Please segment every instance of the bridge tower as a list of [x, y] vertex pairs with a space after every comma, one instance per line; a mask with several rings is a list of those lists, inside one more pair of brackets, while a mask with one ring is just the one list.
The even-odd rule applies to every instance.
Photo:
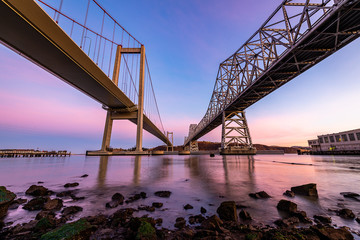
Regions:
[[142, 151], [143, 125], [144, 118], [143, 114], [144, 106], [144, 88], [145, 66], [145, 48], [143, 44], [140, 48], [123, 48], [120, 44], [117, 48], [116, 56], [114, 66], [113, 78], [112, 79], [115, 85], [118, 86], [119, 75], [121, 62], [121, 54], [140, 54], [140, 60], [139, 81], [138, 104], [136, 108], [112, 109], [107, 109], [107, 116], [106, 118], [104, 132], [101, 150], [103, 152], [108, 152], [110, 146], [111, 134], [112, 130], [113, 120], [122, 119], [137, 119], [137, 124], [136, 147], [136, 152], [141, 153]]
[[222, 134], [221, 149], [220, 153], [224, 155], [239, 155], [243, 154], [250, 155], [256, 154], [256, 148], [253, 147], [249, 129], [247, 123], [244, 111], [223, 111], [222, 122]]

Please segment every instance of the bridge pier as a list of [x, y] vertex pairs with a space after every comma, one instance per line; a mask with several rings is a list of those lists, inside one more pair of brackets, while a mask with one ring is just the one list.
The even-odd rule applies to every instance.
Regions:
[[112, 79], [115, 85], [118, 86], [119, 74], [120, 70], [121, 58], [121, 54], [140, 54], [139, 86], [138, 99], [138, 104], [134, 110], [134, 108], [116, 109], [107, 109], [107, 113], [104, 130], [102, 145], [100, 152], [104, 153], [108, 153], [110, 148], [111, 135], [113, 123], [113, 120], [124, 119], [136, 119], [137, 126], [136, 143], [136, 154], [148, 154], [147, 152], [143, 152], [142, 148], [143, 128], [144, 114], [143, 116], [144, 104], [144, 89], [145, 67], [145, 48], [142, 44], [141, 48], [123, 48], [120, 44], [117, 48], [114, 66], [113, 78]]
[[244, 111], [224, 111], [222, 118], [222, 134], [221, 149], [220, 154], [225, 155], [252, 155], [256, 154], [256, 148], [253, 147], [251, 138]]

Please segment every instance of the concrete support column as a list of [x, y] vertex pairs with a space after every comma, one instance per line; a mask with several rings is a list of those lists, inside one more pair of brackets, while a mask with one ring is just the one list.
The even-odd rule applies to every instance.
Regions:
[[144, 98], [144, 87], [145, 67], [145, 48], [142, 44], [141, 48], [140, 59], [140, 63], [139, 84], [139, 90], [138, 107], [137, 128], [136, 147], [136, 151], [140, 152], [142, 151], [142, 147], [143, 127], [143, 118]]
[[[111, 117], [111, 111], [107, 111], [107, 114], [105, 124], [103, 139], [101, 150], [102, 151], [107, 151], [107, 147], [108, 149], [110, 146], [111, 134], [112, 130], [113, 120]], [[116, 56], [115, 58], [113, 75], [112, 80], [117, 87], [118, 84], [119, 74], [120, 70], [121, 58], [121, 52], [122, 46], [120, 45], [118, 45], [116, 52]]]

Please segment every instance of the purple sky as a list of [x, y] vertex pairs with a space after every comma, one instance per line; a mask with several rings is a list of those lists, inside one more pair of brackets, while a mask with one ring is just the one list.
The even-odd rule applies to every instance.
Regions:
[[[175, 144], [180, 145], [188, 131], [189, 124], [198, 123], [206, 112], [215, 81], [219, 63], [236, 51], [260, 26], [281, 1], [241, 1], [235, 0], [217, 1], [213, 0], [155, 1], [116, 1], [104, 0], [99, 2], [133, 35], [145, 45], [153, 82], [162, 119], [166, 130], [174, 132]], [[0, 44], [0, 148], [37, 148], [49, 150], [67, 149], [79, 153], [100, 148], [106, 112], [102, 110], [101, 105]], [[307, 145], [307, 140], [322, 134], [360, 128], [360, 80], [360, 68], [359, 39], [247, 109], [248, 122], [254, 143], [288, 146], [297, 145]], [[110, 146], [127, 148], [135, 145], [136, 126], [128, 121], [116, 121]], [[163, 144], [158, 140], [145, 132], [144, 147], [150, 147]], [[220, 141], [220, 131], [217, 129], [207, 135], [202, 140]]]

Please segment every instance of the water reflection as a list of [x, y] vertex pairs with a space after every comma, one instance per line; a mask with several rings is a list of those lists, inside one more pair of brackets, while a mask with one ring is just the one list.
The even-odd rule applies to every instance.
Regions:
[[108, 161], [109, 157], [107, 156], [100, 156], [99, 166], [98, 173], [97, 184], [97, 188], [101, 188], [104, 187], [106, 179], [107, 170], [108, 166]]
[[133, 184], [136, 186], [138, 186], [140, 182], [141, 163], [142, 156], [135, 156], [134, 167], [133, 180]]

